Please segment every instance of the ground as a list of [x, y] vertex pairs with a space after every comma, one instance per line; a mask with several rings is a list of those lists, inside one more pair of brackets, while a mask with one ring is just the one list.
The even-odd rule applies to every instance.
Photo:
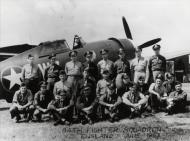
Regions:
[[[141, 119], [138, 118], [133, 120], [124, 119], [119, 122], [115, 123], [104, 122], [100, 122], [93, 125], [84, 125], [78, 124], [70, 126], [63, 125], [53, 126], [53, 121], [44, 122], [40, 123], [33, 122], [27, 123], [23, 122], [19, 124], [10, 119], [10, 115], [8, 109], [10, 105], [5, 102], [6, 101], [0, 100], [0, 141], [23, 141], [27, 140], [32, 141], [49, 141], [47, 140], [63, 141], [72, 140], [76, 141], [81, 140], [107, 140], [122, 141], [120, 140], [130, 141], [134, 140], [141, 141], [151, 141], [158, 140], [163, 141], [167, 140], [176, 141], [190, 141], [190, 110], [190, 106], [188, 106], [189, 112], [174, 115], [170, 116], [166, 115], [166, 113], [159, 113], [154, 116], [148, 117]], [[183, 84], [184, 88], [188, 93], [188, 100], [190, 100], [190, 87], [189, 89], [190, 84]]]

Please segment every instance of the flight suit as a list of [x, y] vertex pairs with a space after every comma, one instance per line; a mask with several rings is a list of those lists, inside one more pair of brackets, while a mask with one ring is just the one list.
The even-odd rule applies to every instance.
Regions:
[[[10, 108], [10, 112], [12, 120], [15, 116], [19, 121], [21, 119], [20, 114], [23, 114], [28, 115], [28, 119], [26, 120], [30, 120], [32, 117], [32, 115], [34, 111], [34, 106], [32, 104], [33, 100], [33, 96], [30, 90], [27, 90], [25, 94], [21, 94], [20, 90], [19, 90], [15, 92], [13, 99], [13, 104]], [[28, 106], [27, 107], [22, 109], [21, 108], [20, 109], [18, 105], [24, 106], [25, 105], [28, 104]]]
[[45, 69], [44, 79], [46, 83], [47, 81], [47, 90], [51, 91], [49, 92], [52, 93], [53, 91], [53, 90], [55, 82], [59, 81], [59, 71], [63, 69], [58, 65], [56, 64], [52, 65], [54, 66], [50, 66]]
[[104, 61], [106, 60], [103, 60], [99, 61], [97, 65], [99, 73], [100, 78], [99, 76], [100, 79], [101, 77], [101, 76], [104, 70], [108, 70], [110, 74], [110, 77], [113, 78], [114, 72], [114, 65], [112, 61], [108, 59], [109, 60]]
[[34, 104], [35, 108], [34, 115], [36, 118], [40, 120], [42, 115], [43, 114], [49, 113], [48, 112], [48, 111], [44, 113], [44, 111], [40, 109], [43, 108], [41, 109], [47, 109], [48, 105], [54, 98], [53, 94], [50, 94], [48, 90], [47, 90], [43, 92], [42, 91], [38, 91], [35, 95], [34, 100]]
[[164, 76], [165, 75], [166, 67], [166, 60], [164, 56], [160, 55], [157, 56], [155, 55], [151, 57], [149, 61], [149, 69], [152, 73], [154, 81], [155, 81], [156, 77], [159, 73], [163, 75]]
[[145, 78], [145, 82], [148, 82], [149, 76], [148, 64], [148, 60], [147, 60], [143, 57], [139, 58], [136, 58], [131, 61], [131, 69], [134, 73], [133, 72], [134, 76], [134, 79], [132, 80], [136, 83], [137, 83], [140, 76], [144, 77]]
[[38, 84], [41, 80], [42, 79], [42, 75], [40, 70], [38, 66], [34, 64], [32, 66], [29, 64], [27, 64], [23, 66], [22, 71], [22, 79], [23, 81], [26, 85], [28, 89], [30, 89], [33, 95], [37, 92], [39, 88], [38, 89]]

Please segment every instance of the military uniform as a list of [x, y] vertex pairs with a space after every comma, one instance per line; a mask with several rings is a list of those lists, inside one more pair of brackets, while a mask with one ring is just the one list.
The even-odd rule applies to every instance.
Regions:
[[[38, 120], [42, 120], [41, 119], [42, 114], [44, 114], [48, 113], [47, 106], [48, 108], [48, 105], [54, 98], [52, 94], [50, 94], [48, 90], [43, 91], [39, 90], [35, 95], [34, 99], [34, 103], [35, 107], [34, 115]], [[44, 110], [45, 108], [45, 112]], [[46, 85], [45, 86], [46, 88]]]
[[149, 75], [148, 64], [148, 60], [147, 60], [143, 57], [139, 57], [141, 58], [136, 58], [131, 61], [131, 69], [134, 73], [134, 82], [137, 83], [139, 78], [139, 77], [143, 76], [144, 77], [146, 82], [148, 82]]
[[177, 92], [179, 91], [174, 91], [170, 93], [168, 100], [169, 104], [168, 102], [168, 107], [166, 108], [170, 111], [168, 112], [180, 112], [185, 110], [185, 107], [187, 103], [187, 93], [182, 90], [181, 91]]
[[112, 77], [113, 77], [114, 67], [114, 65], [112, 61], [110, 60], [103, 60], [99, 61], [97, 65], [99, 71], [100, 77], [101, 75], [102, 74], [104, 70], [108, 70], [111, 76]]
[[[107, 93], [101, 96], [99, 102], [103, 107], [104, 110], [103, 113], [104, 111], [103, 115], [108, 115], [110, 119], [108, 119], [112, 122], [116, 121], [114, 120], [119, 120], [119, 107], [122, 102], [122, 100], [120, 96], [118, 96], [114, 91], [114, 94], [110, 95]], [[112, 104], [113, 106], [114, 107], [110, 107], [106, 105], [108, 104]]]
[[[156, 87], [156, 84], [154, 83], [152, 83], [149, 88], [150, 95], [151, 107], [152, 109], [157, 111], [158, 110], [161, 108], [165, 108], [167, 103], [166, 104], [166, 99], [165, 99], [167, 95], [166, 92], [166, 91], [163, 85], [160, 87]], [[150, 92], [152, 91], [152, 90], [158, 93], [161, 98], [162, 99], [158, 99], [157, 95], [156, 95]]]
[[53, 65], [51, 65], [45, 69], [45, 71], [44, 78], [47, 83], [47, 90], [50, 90], [48, 91], [53, 92], [53, 88], [56, 81], [57, 82], [59, 79], [59, 73], [61, 69], [62, 71], [62, 69], [59, 65], [55, 64]]
[[53, 93], [55, 98], [57, 98], [57, 96], [59, 93], [57, 92], [62, 91], [66, 91], [67, 94], [71, 96], [72, 94], [72, 90], [69, 83], [67, 81], [63, 82], [61, 81], [59, 81], [55, 83]]
[[[76, 103], [76, 107], [79, 120], [81, 120], [81, 122], [85, 122], [86, 119], [88, 121], [86, 122], [91, 122], [95, 121], [96, 115], [97, 104], [98, 104], [96, 99], [96, 95], [92, 93], [91, 94], [92, 89], [92, 85], [87, 84], [87, 85], [82, 88], [84, 89], [82, 89], [80, 94], [77, 99]], [[88, 91], [90, 88], [90, 91], [88, 95], [85, 95], [85, 91]], [[85, 109], [86, 108], [88, 109]]]
[[23, 81], [26, 85], [28, 89], [30, 89], [33, 94], [35, 94], [38, 90], [38, 84], [42, 78], [42, 74], [41, 74], [40, 70], [37, 65], [33, 64], [32, 65], [28, 64], [27, 64], [23, 66], [22, 71], [22, 79]]
[[109, 80], [102, 79], [98, 81], [96, 89], [96, 94], [98, 98], [106, 93], [107, 87], [108, 84], [113, 82], [110, 80]]
[[[27, 90], [26, 93], [22, 94], [20, 90], [19, 90], [15, 92], [13, 99], [13, 104], [10, 109], [11, 118], [17, 117], [16, 118], [18, 122], [21, 119], [20, 114], [28, 114], [29, 112], [28, 119], [29, 120], [30, 120], [34, 111], [34, 108], [32, 104], [33, 100], [33, 96], [30, 90]], [[28, 105], [28, 106], [24, 108], [20, 108], [20, 106], [26, 106], [24, 105]]]

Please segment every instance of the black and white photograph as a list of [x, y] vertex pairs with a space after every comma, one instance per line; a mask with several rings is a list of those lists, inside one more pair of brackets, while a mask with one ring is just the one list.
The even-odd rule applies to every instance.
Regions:
[[190, 141], [190, 28], [190, 1], [186, 0], [0, 0], [0, 141], [98, 141]]

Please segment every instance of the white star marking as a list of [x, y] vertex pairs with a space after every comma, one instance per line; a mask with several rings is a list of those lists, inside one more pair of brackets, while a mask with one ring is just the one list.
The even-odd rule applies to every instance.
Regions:
[[12, 68], [11, 67], [11, 71], [10, 75], [2, 77], [10, 81], [10, 85], [9, 90], [16, 84], [20, 85], [21, 83], [21, 79], [20, 81], [21, 75], [21, 73], [16, 73], [14, 69]]

